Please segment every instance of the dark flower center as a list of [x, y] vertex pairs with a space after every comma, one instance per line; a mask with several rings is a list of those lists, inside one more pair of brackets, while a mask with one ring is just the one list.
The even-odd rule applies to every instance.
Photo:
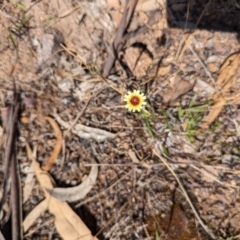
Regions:
[[139, 97], [133, 96], [135, 97], [132, 97], [130, 101], [132, 105], [137, 106], [140, 102], [140, 101]]

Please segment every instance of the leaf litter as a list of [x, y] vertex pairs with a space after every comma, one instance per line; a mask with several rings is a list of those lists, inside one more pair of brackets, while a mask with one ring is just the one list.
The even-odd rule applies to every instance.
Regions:
[[[54, 184], [52, 178], [45, 171], [41, 170], [39, 163], [36, 161], [28, 144], [26, 146], [29, 158], [31, 158], [33, 164], [33, 168], [39, 183], [42, 187], [45, 194], [46, 199], [43, 201], [47, 203], [41, 203], [41, 210], [45, 210], [46, 204], [48, 210], [56, 217], [54, 222], [57, 229], [60, 235], [65, 239], [75, 239], [79, 238], [84, 239], [97, 239], [92, 236], [90, 231], [87, 227], [81, 220], [73, 211], [68, 204], [60, 201], [51, 196], [45, 189], [51, 190]], [[38, 212], [35, 216], [39, 214]]]
[[204, 120], [205, 124], [204, 122], [201, 127], [204, 128], [208, 127], [218, 116], [226, 103], [226, 98], [224, 98], [224, 94], [226, 96], [229, 92], [231, 88], [232, 86], [233, 88], [233, 79], [236, 74], [236, 72], [239, 67], [239, 53], [234, 53], [227, 58], [223, 64], [220, 70], [220, 72], [216, 82], [217, 92], [213, 97], [215, 101], [215, 103], [212, 107], [209, 113]]
[[[195, 29], [187, 39], [183, 30], [169, 28], [166, 23], [167, 13], [164, 1], [131, 1], [126, 5], [124, 1], [97, 1], [93, 3], [86, 1], [51, 1], [46, 4], [45, 0], [36, 4], [24, 0], [21, 5], [6, 2], [0, 14], [1, 19], [0, 30], [7, 37], [11, 28], [19, 31], [11, 31], [12, 40], [2, 39], [2, 56], [0, 63], [1, 94], [5, 96], [4, 103], [12, 102], [12, 78], [16, 79], [16, 87], [21, 90], [21, 100], [29, 96], [36, 100], [33, 104], [22, 104], [21, 108], [17, 154], [22, 183], [25, 183], [23, 210], [25, 218], [23, 222], [25, 239], [71, 239], [72, 232], [67, 234], [58, 224], [67, 224], [75, 219], [82, 220], [89, 228], [86, 232], [102, 239], [131, 239], [133, 235], [143, 239], [152, 239], [158, 233], [159, 238], [176, 239], [176, 236], [190, 236], [196, 239], [209, 239], [210, 235], [219, 238], [237, 237], [240, 233], [237, 227], [238, 215], [239, 157], [238, 136], [236, 132], [240, 118], [238, 109], [239, 99], [237, 91], [239, 87], [237, 61], [238, 42], [234, 35], [217, 32], [211, 32]], [[144, 120], [139, 115], [127, 113], [122, 100], [123, 93], [137, 88], [146, 94], [153, 115]], [[25, 143], [36, 147], [38, 164], [34, 166], [39, 180], [29, 184], [33, 176], [24, 170], [28, 169], [31, 173], [32, 158], [26, 158]], [[168, 164], [168, 169], [152, 152], [155, 142], [161, 146], [162, 155]], [[32, 15], [25, 27], [23, 24], [20, 29], [10, 22], [9, 18], [23, 22], [28, 16], [25, 11]], [[179, 43], [187, 41], [181, 54], [181, 62], [174, 58], [178, 55]], [[180, 185], [174, 176], [178, 178], [187, 194], [178, 196]], [[179, 235], [174, 231], [178, 226], [178, 222], [184, 222]], [[187, 200], [189, 198], [198, 214], [196, 218]], [[37, 185], [45, 179], [48, 184], [46, 189]], [[5, 206], [1, 214], [7, 219], [9, 211]], [[65, 231], [73, 230], [73, 234], [79, 234], [74, 225]], [[48, 158], [46, 171], [38, 167], [45, 165]], [[64, 212], [69, 213], [74, 219], [68, 219]], [[61, 200], [54, 198], [59, 190]], [[179, 8], [173, 0], [171, 7]], [[57, 223], [55, 227], [50, 224], [54, 219]], [[45, 117], [52, 120], [46, 125]], [[156, 137], [153, 141], [148, 130]], [[202, 124], [206, 124], [206, 130], [201, 129]], [[65, 202], [71, 202], [72, 210]], [[174, 15], [175, 24], [180, 24]], [[74, 193], [77, 188], [83, 193]], [[146, 129], [145, 120], [149, 123]], [[212, 98], [216, 105], [211, 104]], [[88, 222], [95, 223], [94, 227]], [[198, 225], [202, 221], [205, 225]], [[218, 109], [216, 114], [214, 106]], [[1, 100], [1, 106], [5, 106]], [[173, 169], [174, 175], [169, 169]]]

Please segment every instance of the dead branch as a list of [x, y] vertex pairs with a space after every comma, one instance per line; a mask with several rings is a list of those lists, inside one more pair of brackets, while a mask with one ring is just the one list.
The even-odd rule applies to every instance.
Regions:
[[118, 29], [115, 36], [112, 46], [112, 51], [109, 55], [104, 64], [103, 69], [103, 77], [107, 77], [108, 76], [113, 65], [117, 57], [117, 53], [120, 51], [123, 46], [123, 37], [127, 28], [128, 27], [133, 14], [138, 1], [139, 0], [131, 0], [126, 3], [126, 4], [122, 18]]

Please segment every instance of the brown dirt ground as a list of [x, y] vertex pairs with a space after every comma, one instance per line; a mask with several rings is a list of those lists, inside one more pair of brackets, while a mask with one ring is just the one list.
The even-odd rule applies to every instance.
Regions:
[[[169, 20], [172, 11], [187, 12], [183, 1], [170, 1], [168, 12], [163, 1], [139, 1], [128, 31], [131, 35], [122, 49], [118, 54], [119, 58], [106, 82], [98, 75], [108, 54], [124, 8], [124, 1], [103, 0], [93, 1], [62, 0], [40, 1], [24, 0], [20, 2], [11, 1], [2, 3], [0, 11], [0, 84], [0, 103], [2, 108], [12, 102], [14, 80], [21, 95], [22, 107], [18, 126], [19, 130], [17, 154], [21, 177], [22, 189], [26, 188], [27, 170], [32, 163], [26, 154], [25, 143], [29, 143], [31, 147], [37, 146], [37, 160], [42, 166], [49, 156], [56, 143], [54, 132], [43, 117], [50, 116], [56, 120], [58, 116], [67, 123], [73, 122], [91, 96], [90, 102], [78, 122], [86, 126], [104, 130], [116, 135], [99, 141], [96, 133], [90, 138], [79, 136], [72, 131], [64, 135], [65, 146], [58, 157], [56, 163], [49, 172], [59, 187], [71, 187], [80, 184], [90, 172], [89, 164], [95, 161], [99, 164], [99, 171], [96, 183], [83, 200], [69, 204], [99, 239], [157, 239], [156, 231], [161, 239], [174, 240], [211, 239], [210, 235], [200, 225], [175, 177], [158, 157], [153, 152], [153, 148], [160, 153], [176, 173], [204, 224], [210, 229], [217, 239], [240, 239], [240, 204], [240, 182], [239, 171], [240, 167], [239, 128], [240, 114], [237, 97], [225, 106], [218, 117], [209, 128], [202, 130], [199, 126], [210, 110], [210, 99], [216, 87], [215, 83], [224, 60], [234, 53], [239, 51], [239, 44], [236, 33], [201, 29], [192, 30], [168, 26], [167, 19], [178, 26], [182, 24], [175, 12], [174, 18]], [[48, 212], [44, 212], [23, 235], [25, 239], [62, 239], [54, 225], [54, 217]], [[141, 114], [127, 112], [123, 100], [123, 95], [131, 89], [138, 89], [146, 94], [149, 104], [148, 110], [152, 115], [145, 120]], [[164, 104], [164, 99], [171, 99], [169, 88], [173, 75], [179, 71], [183, 79], [195, 85], [182, 96], [177, 98], [169, 104]], [[36, 181], [28, 198], [22, 205], [24, 219], [44, 198], [41, 188]], [[232, 97], [237, 95], [240, 72], [239, 67], [234, 74], [231, 90]], [[237, 1], [229, 1], [220, 11], [232, 12], [239, 11], [240, 6]], [[4, 140], [1, 143], [1, 158], [4, 154]], [[2, 120], [0, 138], [4, 139]], [[147, 24], [153, 15], [156, 19], [151, 24]], [[57, 121], [62, 132], [67, 129]], [[200, 111], [194, 107], [208, 105]], [[9, 211], [7, 206], [2, 214], [6, 216]], [[197, 6], [195, 1], [192, 1], [191, 9]], [[2, 231], [6, 234], [8, 222]], [[189, 25], [194, 24], [193, 20], [189, 17]], [[136, 33], [143, 26], [145, 31]], [[153, 138], [147, 129], [152, 130]], [[195, 112], [188, 109], [195, 108]]]

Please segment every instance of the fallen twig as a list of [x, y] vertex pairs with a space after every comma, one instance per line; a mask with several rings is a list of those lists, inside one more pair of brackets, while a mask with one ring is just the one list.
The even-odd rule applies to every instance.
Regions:
[[[85, 139], [95, 139], [95, 140], [100, 142], [103, 141], [108, 138], [109, 139], [110, 139], [114, 138], [116, 134], [99, 129], [86, 126], [85, 126], [81, 124], [76, 124], [71, 131], [78, 136]], [[68, 128], [72, 125], [62, 120], [59, 115], [55, 112], [53, 115], [58, 123], [63, 127], [68, 129]]]
[[[20, 106], [19, 101], [19, 95], [15, 92], [14, 101], [12, 105], [7, 112], [5, 117], [7, 121], [5, 123], [5, 127], [8, 137], [6, 146], [6, 150], [4, 158], [4, 169], [5, 173], [4, 180], [4, 191], [2, 199], [1, 198], [0, 209], [1, 209], [6, 200], [8, 193], [8, 183], [10, 178], [9, 175], [11, 176], [11, 209], [12, 231], [12, 240], [18, 240], [22, 239], [21, 221], [22, 219], [21, 203], [20, 190], [20, 180], [18, 168], [18, 164], [16, 160], [15, 153], [16, 124]], [[9, 169], [11, 165], [11, 170]]]
[[134, 11], [137, 4], [138, 0], [129, 0], [131, 1], [127, 1], [126, 4], [123, 14], [122, 18], [115, 36], [112, 46], [112, 51], [109, 55], [104, 64], [103, 69], [103, 77], [107, 77], [108, 76], [113, 65], [117, 57], [117, 52], [119, 52], [123, 46], [123, 37], [131, 19]]

